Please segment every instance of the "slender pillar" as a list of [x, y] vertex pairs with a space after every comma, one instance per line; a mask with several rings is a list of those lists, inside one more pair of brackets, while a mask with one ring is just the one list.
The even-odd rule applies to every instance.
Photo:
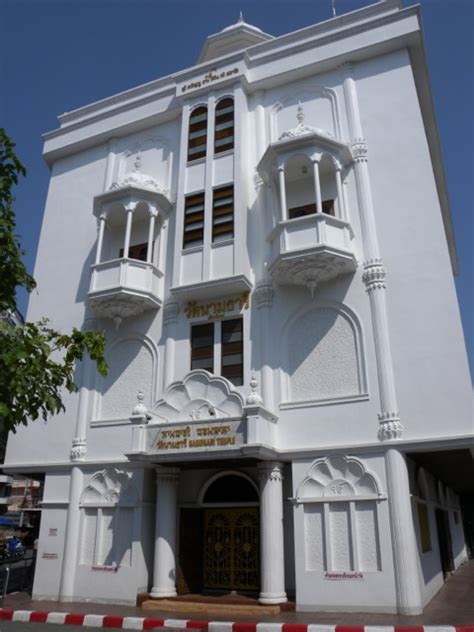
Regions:
[[278, 462], [266, 462], [259, 464], [260, 476], [260, 506], [261, 538], [261, 589], [259, 600], [261, 604], [275, 604], [287, 602], [287, 598], [285, 590], [284, 559], [283, 522], [282, 472], [283, 464]]
[[156, 211], [152, 211], [150, 215], [149, 228], [148, 238], [147, 253], [147, 260], [146, 258], [147, 263], [151, 263], [152, 261], [153, 248], [153, 244], [155, 225], [156, 215], [157, 215]]
[[99, 221], [99, 229], [97, 245], [95, 264], [97, 265], [101, 262], [102, 254], [103, 243], [105, 228], [105, 224], [106, 220], [105, 215], [101, 214]]
[[159, 467], [156, 471], [157, 494], [156, 501], [155, 542], [153, 581], [153, 587], [149, 595], [153, 598], [159, 598], [176, 596], [176, 552], [177, 530], [177, 495], [179, 479], [179, 469]]
[[123, 257], [128, 259], [129, 251], [131, 234], [133, 214], [134, 210], [134, 206], [128, 206], [127, 209], [126, 226], [125, 230], [124, 247]]
[[274, 292], [271, 283], [264, 279], [257, 284], [253, 294], [259, 315], [260, 348], [261, 384], [261, 392], [264, 404], [267, 409], [273, 410], [273, 372], [271, 360], [272, 347], [271, 330], [271, 310]]
[[323, 213], [322, 204], [322, 200], [320, 180], [319, 166], [319, 162], [317, 160], [313, 160], [313, 165], [314, 185], [315, 189], [316, 211], [318, 213]]
[[179, 312], [179, 303], [171, 299], [170, 299], [165, 302], [163, 310], [163, 324], [165, 328], [165, 344], [163, 370], [163, 390], [173, 381], [174, 373], [174, 357], [176, 328], [176, 324]]
[[281, 220], [286, 221], [288, 217], [287, 214], [286, 190], [285, 183], [285, 176], [284, 165], [280, 165], [278, 168], [279, 186], [280, 207], [281, 213]]
[[116, 153], [117, 143], [116, 139], [111, 139], [108, 143], [108, 149], [106, 165], [105, 173], [104, 178], [104, 191], [108, 191], [113, 183], [113, 176], [115, 168]]
[[400, 439], [403, 433], [403, 428], [399, 417], [394, 375], [385, 295], [386, 289], [386, 271], [379, 250], [368, 166], [368, 150], [366, 141], [363, 137], [356, 86], [353, 76], [354, 69], [350, 63], [343, 66], [344, 74], [343, 84], [350, 131], [353, 139], [351, 147], [354, 163], [354, 169], [366, 260], [363, 265], [364, 270], [362, 278], [369, 296], [372, 320], [379, 386], [380, 405], [378, 437], [380, 441]]
[[404, 455], [394, 448], [390, 448], [387, 452], [385, 458], [387, 471], [388, 497], [391, 524], [392, 548], [393, 552], [398, 612], [405, 615], [414, 615], [421, 614], [423, 610], [418, 569], [418, 553], [412, 513], [407, 465]]
[[74, 596], [74, 589], [75, 575], [79, 546], [80, 512], [80, 501], [83, 485], [83, 474], [79, 466], [75, 466], [71, 468], [69, 494], [69, 500], [65, 532], [65, 540], [62, 564], [59, 597], [59, 601], [72, 601]]
[[338, 166], [335, 172], [335, 176], [337, 195], [339, 215], [341, 220], [347, 221], [347, 215], [345, 205], [345, 198], [343, 192], [341, 174], [341, 168], [342, 167]]

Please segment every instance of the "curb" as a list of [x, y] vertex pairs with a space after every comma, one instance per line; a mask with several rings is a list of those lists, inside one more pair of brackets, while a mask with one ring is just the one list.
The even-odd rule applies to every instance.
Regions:
[[44, 623], [113, 629], [140, 630], [151, 630], [161, 628], [188, 629], [203, 630], [209, 632], [474, 632], [474, 625], [450, 626], [425, 626], [421, 625], [387, 626], [358, 626], [307, 624], [294, 624], [265, 622], [261, 623], [241, 622], [226, 622], [195, 620], [169, 619], [159, 619], [136, 617], [125, 617], [109, 615], [103, 615], [22, 610], [0, 609], [0, 620], [9, 620], [15, 622]]

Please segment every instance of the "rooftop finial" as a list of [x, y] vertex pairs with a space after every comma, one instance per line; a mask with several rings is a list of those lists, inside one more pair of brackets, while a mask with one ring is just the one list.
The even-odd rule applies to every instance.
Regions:
[[304, 115], [303, 108], [301, 102], [301, 101], [298, 102], [297, 115], [297, 119], [300, 125], [302, 125], [304, 121]]
[[244, 21], [243, 15], [242, 11], [240, 11], [239, 16], [238, 23], [243, 23]]

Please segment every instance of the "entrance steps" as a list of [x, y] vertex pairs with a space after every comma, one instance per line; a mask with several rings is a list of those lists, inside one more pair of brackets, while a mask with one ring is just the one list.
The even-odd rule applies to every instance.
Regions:
[[146, 611], [156, 610], [181, 614], [191, 613], [204, 615], [208, 617], [213, 616], [251, 616], [256, 617], [268, 615], [273, 616], [285, 612], [294, 612], [295, 606], [294, 602], [272, 605], [261, 605], [256, 598], [239, 595], [228, 594], [220, 596], [216, 596], [197, 594], [182, 595], [172, 598], [156, 598], [144, 600], [140, 606]]

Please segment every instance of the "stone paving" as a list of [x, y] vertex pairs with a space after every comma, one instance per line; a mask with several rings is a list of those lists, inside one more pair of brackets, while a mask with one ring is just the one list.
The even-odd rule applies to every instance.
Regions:
[[[411, 617], [385, 614], [365, 613], [318, 613], [282, 612], [277, 615], [253, 617], [233, 615], [230, 620], [237, 621], [298, 623], [305, 624], [372, 625], [474, 625], [474, 559], [459, 568], [446, 582], [440, 591], [426, 607], [422, 615]], [[45, 611], [87, 613], [107, 615], [144, 617], [149, 616], [166, 619], [216, 619], [216, 617], [205, 617], [201, 608], [194, 617], [191, 612], [184, 615], [178, 611], [174, 613], [155, 610], [151, 613], [140, 608], [87, 602], [74, 602], [62, 603], [54, 601], [33, 601], [27, 593], [15, 593], [4, 598], [1, 607], [6, 608]], [[226, 620], [219, 616], [218, 620]]]

